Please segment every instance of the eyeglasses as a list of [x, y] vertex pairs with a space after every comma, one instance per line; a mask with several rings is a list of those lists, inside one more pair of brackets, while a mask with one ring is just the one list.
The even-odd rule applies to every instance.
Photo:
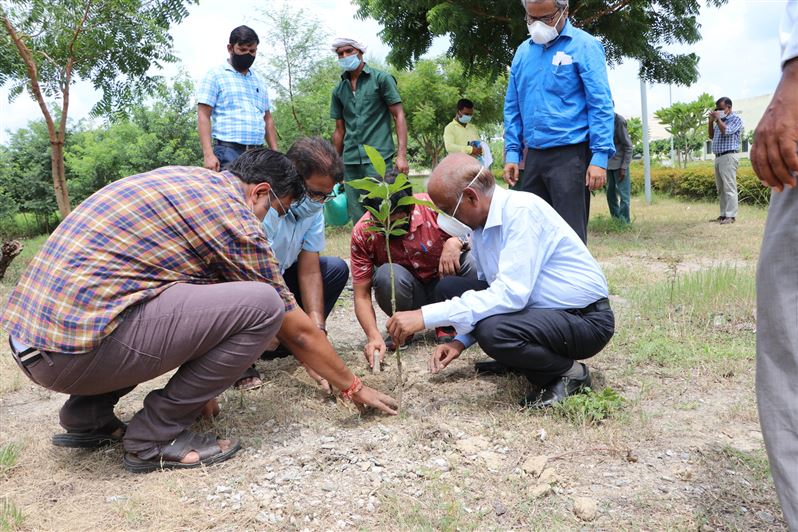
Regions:
[[478, 179], [482, 172], [485, 168], [483, 165], [475, 176], [463, 190], [460, 194], [457, 202], [453, 211], [451, 215], [443, 214], [451, 218], [455, 218], [455, 215], [458, 209], [464, 195], [465, 190], [471, 187], [474, 183]]
[[284, 205], [278, 196], [275, 194], [271, 188], [268, 192], [273, 195], [274, 199], [276, 200], [280, 208], [281, 212], [281, 216], [285, 216], [287, 213], [289, 209], [284, 206]]
[[336, 197], [335, 193], [329, 193], [308, 189], [306, 189], [305, 193], [311, 200], [322, 204]]
[[555, 19], [561, 11], [559, 9], [550, 15], [539, 17], [534, 17], [527, 15], [524, 18], [527, 24], [530, 25], [538, 21], [542, 22], [547, 25], [551, 26]]

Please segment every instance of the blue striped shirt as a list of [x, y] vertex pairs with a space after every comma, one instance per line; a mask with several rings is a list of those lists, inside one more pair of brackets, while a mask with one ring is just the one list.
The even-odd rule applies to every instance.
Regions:
[[197, 102], [214, 108], [211, 115], [212, 127], [212, 135], [214, 139], [248, 145], [260, 145], [264, 143], [265, 133], [264, 114], [270, 111], [270, 105], [265, 77], [250, 68], [245, 76], [234, 69], [229, 63], [225, 63], [209, 71], [202, 80], [197, 91]]
[[589, 140], [592, 157], [590, 164], [606, 168], [608, 159], [614, 154], [614, 109], [607, 76], [604, 48], [598, 40], [584, 31], [574, 27], [567, 21], [559, 37], [548, 45], [538, 45], [528, 39], [518, 47], [512, 63], [504, 107], [506, 163], [519, 163], [524, 146], [535, 149], [543, 149], [576, 144]]
[[740, 141], [743, 128], [742, 120], [739, 116], [732, 112], [721, 120], [726, 124], [726, 132], [722, 133], [717, 123], [714, 123], [714, 131], [711, 148], [714, 155], [730, 151], [738, 151], [740, 146]]

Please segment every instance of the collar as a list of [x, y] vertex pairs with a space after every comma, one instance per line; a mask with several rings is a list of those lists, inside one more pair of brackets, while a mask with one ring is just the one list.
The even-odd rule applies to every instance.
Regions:
[[511, 191], [505, 189], [497, 184], [494, 189], [487, 219], [483, 228], [483, 230], [502, 225], [502, 215], [505, 209], [505, 206], [511, 195]]
[[246, 74], [243, 74], [235, 69], [230, 63], [229, 60], [225, 60], [224, 65], [225, 70], [231, 71], [237, 74], [247, 77], [251, 76], [253, 73], [251, 66], [248, 70]]
[[[361, 76], [365, 74], [370, 75], [372, 71], [369, 66], [368, 63], [365, 63], [362, 71], [361, 72]], [[341, 74], [341, 79], [347, 81], [349, 81], [349, 74], [351, 73], [346, 71]]]
[[227, 179], [229, 183], [237, 189], [243, 202], [246, 203], [246, 193], [244, 187], [244, 182], [234, 174], [226, 170], [217, 173]]

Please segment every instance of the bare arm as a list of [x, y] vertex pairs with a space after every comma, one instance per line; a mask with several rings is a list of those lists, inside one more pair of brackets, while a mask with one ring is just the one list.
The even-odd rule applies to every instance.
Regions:
[[324, 315], [323, 282], [320, 267], [319, 254], [314, 252], [303, 251], [299, 253], [297, 268], [299, 284], [304, 309], [310, 318], [320, 329], [324, 329], [326, 321]]
[[714, 113], [711, 113], [709, 118], [708, 125], [708, 135], [709, 139], [713, 139], [714, 137], [714, 124], [716, 119], [715, 118]]
[[344, 146], [344, 138], [346, 130], [344, 120], [342, 119], [336, 119], [336, 123], [332, 141], [334, 146], [336, 150], [339, 154], [343, 154]]
[[400, 172], [407, 174], [409, 171], [409, 166], [407, 160], [407, 134], [408, 134], [406, 117], [401, 103], [397, 103], [389, 106], [389, 109], [395, 120], [396, 124], [397, 139], [398, 143], [397, 150], [396, 165]]
[[272, 116], [270, 111], [266, 111], [264, 114], [264, 118], [266, 134], [266, 141], [269, 147], [273, 150], [278, 150], [277, 135], [275, 124]]
[[361, 326], [367, 337], [367, 341], [364, 350], [364, 355], [370, 367], [374, 367], [375, 362], [374, 357], [375, 350], [379, 353], [379, 361], [383, 361], [386, 348], [384, 341], [377, 325], [376, 317], [371, 298], [371, 294], [372, 282], [366, 282], [353, 284], [354, 294], [355, 314]]
[[215, 171], [219, 171], [220, 165], [218, 160], [213, 152], [213, 148], [211, 136], [211, 116], [213, 109], [211, 106], [204, 104], [198, 104], [198, 133], [204, 160], [203, 164], [205, 168]]

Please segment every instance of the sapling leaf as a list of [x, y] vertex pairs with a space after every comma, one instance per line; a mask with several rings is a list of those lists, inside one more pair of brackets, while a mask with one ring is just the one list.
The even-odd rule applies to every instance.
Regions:
[[383, 158], [377, 150], [371, 146], [367, 145], [363, 145], [364, 149], [372, 164], [379, 175], [383, 177], [385, 176], [386, 166], [385, 160]]
[[398, 229], [393, 229], [389, 232], [390, 236], [402, 236], [408, 233], [408, 231], [404, 229], [396, 228]]
[[367, 177], [348, 181], [347, 183], [350, 187], [369, 192], [373, 192], [381, 189], [381, 182], [372, 177]]
[[436, 206], [430, 201], [417, 198], [410, 196], [406, 196], [397, 201], [396, 205], [397, 207], [409, 205], [418, 205], [425, 206], [436, 212], [440, 212], [439, 211]]
[[370, 206], [364, 206], [365, 209], [372, 214], [373, 219], [376, 223], [380, 221], [380, 214], [377, 210]]

